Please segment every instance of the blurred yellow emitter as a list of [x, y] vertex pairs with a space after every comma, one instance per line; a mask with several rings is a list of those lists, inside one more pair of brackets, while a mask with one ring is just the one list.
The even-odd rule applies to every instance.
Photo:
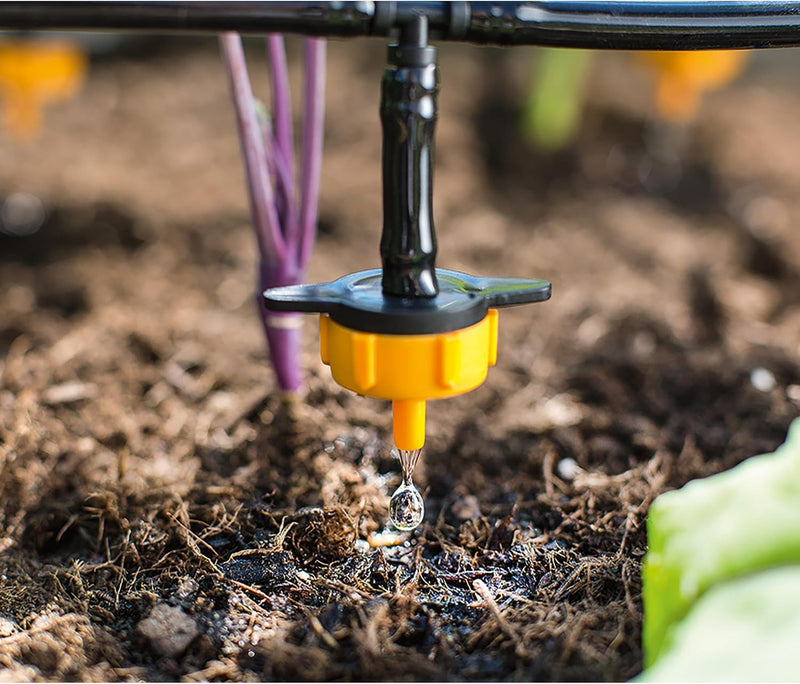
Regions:
[[3, 119], [4, 127], [16, 140], [27, 141], [36, 136], [41, 128], [43, 108], [49, 104], [70, 99], [76, 94], [83, 82], [87, 67], [87, 57], [80, 47], [69, 42], [32, 40], [28, 41], [14, 40], [0, 43], [0, 91], [2, 95]]
[[681, 123], [689, 121], [695, 114], [699, 106], [702, 95], [708, 92], [722, 88], [738, 76], [743, 69], [747, 58], [747, 51], [714, 50], [708, 51], [674, 52], [643, 52], [641, 58], [657, 73], [657, 82], [655, 98], [657, 111], [662, 118], [670, 122]]

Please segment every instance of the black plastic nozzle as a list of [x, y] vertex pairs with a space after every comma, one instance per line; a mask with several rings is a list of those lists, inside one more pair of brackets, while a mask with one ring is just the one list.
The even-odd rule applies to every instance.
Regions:
[[543, 301], [550, 298], [551, 284], [545, 280], [518, 278], [483, 278], [435, 267], [437, 246], [432, 211], [433, 142], [437, 112], [438, 76], [435, 48], [427, 45], [428, 27], [427, 16], [414, 16], [403, 25], [399, 42], [389, 47], [389, 63], [382, 80], [381, 117], [383, 128], [383, 186], [384, 220], [380, 249], [383, 268], [346, 275], [330, 283], [273, 288], [264, 293], [266, 308], [271, 310], [325, 313], [342, 326], [359, 331], [393, 335], [411, 335], [443, 333], [466, 328], [483, 320], [489, 309]]
[[437, 49], [427, 45], [428, 25], [426, 16], [418, 16], [403, 26], [398, 44], [389, 47], [389, 66], [383, 74], [380, 111], [383, 130], [383, 228], [380, 249], [383, 268], [382, 287], [386, 295], [399, 297], [428, 298], [436, 296], [438, 289], [435, 266], [437, 247], [432, 209], [433, 143], [437, 115], [438, 71], [436, 64]]

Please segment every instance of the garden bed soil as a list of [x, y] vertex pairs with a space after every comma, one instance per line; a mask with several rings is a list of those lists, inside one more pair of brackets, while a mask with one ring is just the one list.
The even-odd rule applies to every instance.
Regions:
[[[253, 302], [254, 256], [233, 117], [223, 70], [213, 40], [174, 41], [144, 56], [97, 60], [81, 97], [50, 112], [40, 139], [26, 146], [0, 141], [1, 192], [30, 191], [45, 200], [49, 218], [35, 236], [0, 240], [0, 679], [169, 680], [347, 679], [626, 680], [642, 670], [640, 562], [646, 550], [645, 516], [657, 494], [777, 447], [800, 406], [798, 266], [800, 262], [800, 135], [795, 124], [800, 95], [762, 61], [737, 86], [707, 99], [697, 122], [684, 131], [679, 156], [658, 152], [669, 137], [648, 119], [648, 80], [624, 55], [605, 55], [597, 65], [583, 133], [574, 148], [548, 157], [523, 148], [516, 124], [531, 52], [444, 47], [435, 191], [441, 266], [478, 273], [544, 277], [554, 282], [552, 301], [502, 313], [499, 363], [480, 390], [429, 406], [428, 442], [416, 478], [427, 500], [424, 526], [397, 539], [386, 533], [388, 497], [401, 478], [390, 450], [390, 407], [337, 388], [317, 358], [315, 322], [308, 318], [303, 359], [309, 375], [305, 400], [286, 403], [277, 395]], [[319, 240], [308, 278], [326, 279], [377, 264], [380, 215], [378, 88], [384, 48], [374, 41], [330, 45], [328, 107]], [[292, 44], [292, 74], [298, 76], [297, 43]]]

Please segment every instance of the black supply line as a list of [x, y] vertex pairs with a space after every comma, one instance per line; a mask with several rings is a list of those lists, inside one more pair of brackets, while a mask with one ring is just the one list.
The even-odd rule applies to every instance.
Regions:
[[395, 36], [401, 27], [420, 15], [426, 16], [431, 40], [500, 45], [541, 45], [577, 48], [666, 50], [673, 49], [719, 49], [800, 46], [800, 2], [773, 0], [671, 0], [536, 0], [525, 2], [321, 2], [152, 1], [44, 2], [34, 0], [19, 2], [0, 1], [0, 27], [5, 30], [98, 30], [185, 32], [214, 32], [232, 29], [246, 34], [275, 32], [344, 38], [359, 36]]

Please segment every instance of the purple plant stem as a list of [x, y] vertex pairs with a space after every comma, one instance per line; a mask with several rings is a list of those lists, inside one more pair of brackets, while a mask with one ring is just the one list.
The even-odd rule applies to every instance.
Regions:
[[313, 248], [318, 216], [318, 202], [322, 156], [323, 132], [324, 134], [326, 41], [322, 39], [305, 39], [305, 63], [304, 108], [302, 136], [302, 149], [300, 179], [300, 203], [298, 261], [302, 269], [307, 265]]
[[[299, 360], [299, 330], [296, 325], [297, 316], [277, 315], [266, 311], [262, 302], [261, 292], [269, 287], [299, 283], [303, 275], [298, 272], [296, 255], [291, 252], [282, 236], [269, 171], [269, 165], [263, 134], [257, 118], [242, 43], [238, 34], [229, 32], [221, 36], [222, 53], [227, 68], [236, 114], [242, 153], [244, 161], [252, 217], [260, 254], [257, 298], [263, 326], [269, 347], [271, 360], [276, 373], [278, 384], [283, 391], [296, 392], [303, 386]], [[273, 166], [279, 164], [277, 156], [272, 155]]]
[[286, 245], [281, 233], [269, 176], [267, 160], [258, 122], [241, 39], [236, 32], [225, 32], [220, 38], [223, 56], [226, 66], [235, 109], [241, 147], [247, 179], [248, 193], [255, 230], [262, 259], [279, 263], [286, 258]]
[[285, 46], [283, 38], [280, 34], [270, 34], [267, 39], [270, 79], [272, 90], [272, 104], [274, 127], [275, 148], [285, 164], [290, 181], [284, 185], [284, 191], [288, 200], [285, 208], [286, 212], [282, 222], [283, 236], [288, 237], [295, 232], [297, 212], [294, 195], [294, 167], [293, 160], [294, 152], [291, 109], [291, 100]]
[[281, 265], [270, 264], [262, 260], [259, 265], [259, 290], [257, 294], [260, 316], [270, 352], [270, 358], [275, 371], [279, 387], [285, 392], [296, 393], [300, 391], [303, 385], [303, 377], [300, 361], [300, 338], [302, 318], [300, 314], [267, 311], [261, 293], [272, 287], [297, 284], [303, 281], [302, 269], [298, 269], [294, 258]]
[[[292, 202], [291, 191], [293, 184], [292, 173], [278, 146], [270, 131], [262, 126], [262, 135], [270, 177], [275, 185], [276, 210], [280, 224], [283, 225], [287, 219], [289, 206]], [[291, 246], [286, 247], [291, 250]]]
[[325, 43], [321, 40], [306, 40], [306, 57], [299, 213], [296, 199], [293, 175], [293, 152], [288, 77], [283, 39], [279, 36], [269, 36], [270, 72], [273, 85], [274, 138], [267, 122], [259, 121], [248, 76], [241, 39], [235, 33], [225, 33], [221, 38], [223, 55], [228, 71], [235, 106], [253, 219], [260, 253], [258, 302], [262, 320], [279, 386], [285, 391], [296, 392], [301, 389], [303, 381], [300, 363], [300, 318], [299, 314], [271, 312], [264, 307], [261, 291], [274, 287], [297, 284], [303, 281], [305, 267], [312, 249], [317, 220], [324, 114], [325, 69]]

